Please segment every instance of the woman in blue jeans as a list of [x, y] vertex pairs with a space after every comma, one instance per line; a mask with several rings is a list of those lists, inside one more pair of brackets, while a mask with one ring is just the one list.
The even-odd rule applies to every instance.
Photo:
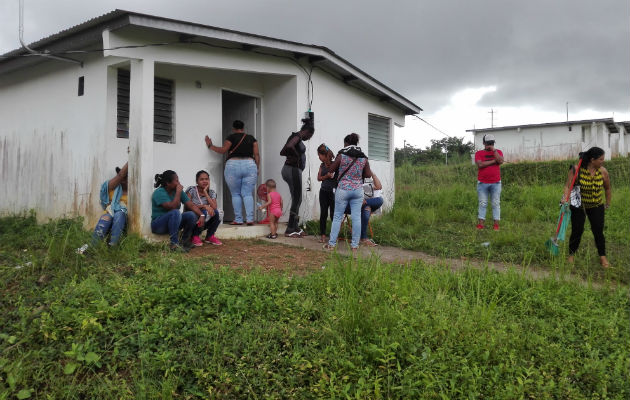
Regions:
[[[102, 183], [100, 193], [100, 201], [104, 212], [97, 223], [94, 229], [90, 246], [95, 246], [109, 235], [111, 236], [107, 244], [111, 247], [117, 245], [126, 226], [127, 218], [127, 198], [128, 194], [127, 190], [128, 178], [128, 165], [126, 162], [122, 169], [116, 166], [116, 176]], [[89, 248], [87, 243], [75, 251], [79, 254], [82, 254]]]
[[340, 150], [335, 160], [330, 166], [329, 171], [337, 170], [338, 184], [335, 194], [335, 211], [330, 236], [329, 242], [323, 246], [326, 249], [331, 250], [335, 248], [343, 217], [346, 208], [349, 204], [352, 218], [352, 236], [351, 247], [354, 254], [358, 250], [361, 231], [361, 207], [363, 203], [364, 194], [363, 187], [363, 178], [373, 177], [367, 157], [358, 146], [359, 137], [356, 133], [352, 133], [344, 138], [344, 148]]
[[[363, 182], [364, 200], [361, 209], [361, 233], [360, 240], [361, 244], [372, 247], [378, 246], [375, 242], [367, 236], [367, 231], [371, 214], [379, 209], [383, 205], [384, 201], [382, 195], [382, 185], [376, 174], [372, 171], [372, 182]], [[346, 215], [351, 213], [350, 207], [346, 207], [345, 213]]]
[[235, 119], [232, 126], [233, 133], [226, 138], [223, 147], [214, 146], [211, 139], [206, 135], [205, 140], [206, 144], [209, 149], [221, 154], [228, 153], [224, 172], [224, 176], [232, 197], [232, 204], [235, 216], [232, 225], [243, 225], [242, 207], [245, 206], [247, 225], [254, 225], [254, 199], [253, 194], [257, 181], [258, 172], [260, 163], [259, 150], [257, 140], [252, 136], [245, 133], [244, 128], [244, 122]]
[[[203, 222], [203, 215], [201, 211], [190, 199], [183, 190], [183, 186], [180, 183], [177, 174], [171, 170], [167, 170], [160, 174], [155, 174], [155, 187], [157, 188], [152, 195], [152, 214], [151, 229], [154, 234], [163, 234], [168, 233], [170, 237], [170, 249], [174, 251], [188, 252], [192, 247], [191, 238], [195, 224]], [[181, 214], [180, 209], [182, 202], [190, 210]], [[180, 228], [182, 231], [182, 244], [180, 247], [179, 236]]]

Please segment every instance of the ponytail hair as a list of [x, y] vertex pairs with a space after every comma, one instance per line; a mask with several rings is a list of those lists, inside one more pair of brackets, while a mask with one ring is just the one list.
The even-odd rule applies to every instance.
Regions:
[[167, 170], [160, 174], [156, 174], [154, 178], [155, 180], [154, 188], [163, 187], [167, 184], [171, 183], [176, 175], [176, 172], [171, 170]]
[[346, 143], [349, 145], [354, 145], [354, 146], [358, 145], [359, 139], [359, 135], [355, 133], [351, 133], [344, 138], [344, 143]]
[[325, 155], [328, 162], [329, 163], [331, 163], [335, 157], [334, 154], [330, 148], [324, 144], [321, 144], [317, 149], [318, 154]]
[[594, 159], [600, 158], [601, 156], [605, 154], [604, 150], [598, 147], [591, 147], [588, 151], [579, 153], [579, 158], [582, 159], [582, 163], [586, 166], [590, 164], [590, 162]]

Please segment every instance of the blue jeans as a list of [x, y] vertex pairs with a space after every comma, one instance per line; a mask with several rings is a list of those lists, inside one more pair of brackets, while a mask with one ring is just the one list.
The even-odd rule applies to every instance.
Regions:
[[477, 188], [478, 198], [478, 219], [485, 220], [488, 201], [488, 196], [490, 196], [492, 207], [493, 220], [500, 221], [500, 205], [501, 183], [500, 182], [487, 184], [487, 183], [478, 182]]
[[103, 214], [100, 218], [94, 230], [92, 237], [92, 245], [96, 245], [99, 241], [104, 239], [111, 230], [109, 245], [116, 245], [119, 241], [121, 235], [126, 225], [127, 218], [127, 214], [122, 211], [115, 212], [113, 217], [108, 213]]
[[[367, 239], [367, 229], [369, 225], [369, 220], [371, 216], [371, 213], [377, 210], [382, 206], [384, 201], [382, 197], [376, 197], [372, 198], [366, 198], [361, 210], [361, 240]], [[345, 210], [345, 214], [351, 214], [350, 206], [347, 206]]]
[[242, 208], [244, 203], [246, 213], [246, 222], [254, 222], [254, 201], [253, 194], [257, 180], [257, 168], [253, 159], [233, 159], [227, 161], [225, 167], [224, 176], [232, 197], [232, 204], [235, 216], [235, 222], [243, 223]]
[[364, 193], [362, 188], [354, 190], [345, 190], [337, 188], [335, 195], [335, 211], [332, 224], [329, 242], [329, 245], [335, 246], [337, 241], [345, 209], [349, 204], [352, 218], [352, 235], [351, 248], [358, 248], [361, 232], [361, 208], [363, 201]]
[[191, 238], [193, 229], [196, 225], [197, 217], [194, 212], [190, 211], [181, 213], [179, 209], [173, 209], [167, 213], [158, 217], [151, 222], [151, 229], [154, 234], [163, 234], [168, 233], [170, 236], [170, 240], [171, 244], [179, 244], [179, 230], [183, 228], [182, 238], [182, 242], [185, 243]]
[[203, 227], [199, 227], [195, 224], [193, 231], [193, 236], [199, 236], [205, 228], [207, 230], [206, 234], [206, 238], [210, 238], [216, 231], [221, 222], [218, 210], [214, 208], [214, 214], [212, 217], [208, 217], [207, 211], [205, 209], [201, 211], [205, 216], [205, 222]]

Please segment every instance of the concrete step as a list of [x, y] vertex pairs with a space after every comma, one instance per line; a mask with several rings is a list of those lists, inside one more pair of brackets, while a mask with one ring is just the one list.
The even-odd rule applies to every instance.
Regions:
[[[248, 227], [246, 224], [240, 225], [221, 224], [217, 230], [216, 237], [220, 239], [235, 239], [258, 238], [263, 238], [271, 232], [268, 224], [256, 224]], [[161, 242], [163, 241], [168, 242], [169, 238], [168, 234], [161, 235], [151, 234], [145, 237], [148, 240], [154, 242]], [[279, 236], [283, 235], [286, 229], [287, 225], [286, 223], [278, 223], [278, 232]], [[201, 235], [205, 238], [205, 233]]]
[[[252, 226], [242, 225], [237, 225], [221, 224], [218, 229], [215, 235], [220, 239], [256, 238], [263, 238], [271, 232], [268, 224], [256, 224]], [[284, 233], [286, 229], [286, 223], [278, 223], [278, 233], [279, 235]]]

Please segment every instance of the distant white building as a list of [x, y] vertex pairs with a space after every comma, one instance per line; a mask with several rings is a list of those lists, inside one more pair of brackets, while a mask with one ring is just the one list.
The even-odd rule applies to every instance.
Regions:
[[565, 159], [575, 159], [580, 152], [595, 146], [604, 149], [606, 159], [618, 156], [627, 156], [629, 151], [630, 131], [630, 122], [616, 122], [611, 118], [523, 125], [466, 130], [473, 133], [475, 149], [483, 149], [483, 136], [492, 133], [496, 139], [496, 147], [501, 149], [506, 159], [513, 162], [526, 160], [533, 161]]
[[[195, 171], [202, 169], [210, 171], [212, 187], [217, 189], [219, 206], [230, 212], [231, 202], [223, 181], [224, 156], [206, 150], [203, 138], [207, 133], [217, 145], [230, 133], [232, 120], [239, 119], [245, 122], [247, 132], [258, 138], [261, 152], [260, 182], [274, 178], [288, 208], [290, 191], [280, 176], [284, 158], [278, 155], [290, 133], [298, 129], [305, 112], [311, 108], [315, 115], [315, 135], [307, 144], [307, 167], [304, 173], [302, 218], [315, 218], [319, 213], [317, 172], [320, 165], [315, 149], [322, 141], [335, 151], [343, 147], [343, 137], [352, 132], [360, 134], [360, 144], [369, 157], [372, 168], [383, 181], [387, 206], [392, 207], [394, 200], [394, 126], [404, 126], [405, 116], [420, 112], [421, 108], [326, 48], [121, 10], [116, 10], [33, 43], [29, 47], [46, 55], [30, 55], [25, 47], [0, 56], [0, 173], [4, 189], [0, 199], [0, 214], [17, 213], [32, 209], [43, 219], [82, 215], [86, 217], [86, 225], [93, 226], [101, 213], [98, 198], [100, 184], [114, 175], [114, 167], [130, 162], [130, 230], [150, 234], [151, 198], [155, 174], [168, 169], [176, 170], [184, 187], [194, 184]], [[60, 57], [74, 59], [65, 63]]]

